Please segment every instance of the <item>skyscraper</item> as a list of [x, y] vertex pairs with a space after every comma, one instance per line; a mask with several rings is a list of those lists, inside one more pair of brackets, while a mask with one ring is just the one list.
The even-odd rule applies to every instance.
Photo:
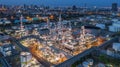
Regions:
[[114, 12], [118, 11], [118, 4], [116, 3], [112, 3], [112, 11]]
[[74, 4], [72, 7], [72, 10], [76, 10], [77, 8]]

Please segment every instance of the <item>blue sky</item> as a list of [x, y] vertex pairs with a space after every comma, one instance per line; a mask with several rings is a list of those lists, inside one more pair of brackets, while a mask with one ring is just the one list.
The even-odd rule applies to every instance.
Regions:
[[0, 4], [4, 4], [13, 5], [17, 5], [26, 4], [30, 4], [43, 5], [56, 6], [70, 6], [74, 5], [79, 6], [84, 6], [85, 2], [87, 5], [88, 6], [99, 6], [97, 7], [102, 6], [112, 6], [110, 5], [114, 2], [117, 2], [120, 7], [120, 0], [0, 0]]

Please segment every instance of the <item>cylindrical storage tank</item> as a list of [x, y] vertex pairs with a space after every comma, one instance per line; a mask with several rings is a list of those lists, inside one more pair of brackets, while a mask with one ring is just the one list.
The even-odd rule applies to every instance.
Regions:
[[89, 67], [89, 63], [85, 61], [82, 63], [83, 67]]
[[89, 59], [87, 60], [89, 64], [90, 65], [92, 66], [93, 64], [93, 59]]
[[23, 67], [25, 65], [29, 65], [30, 61], [32, 60], [32, 56], [31, 53], [27, 52], [21, 52], [20, 57], [21, 63], [21, 67]]

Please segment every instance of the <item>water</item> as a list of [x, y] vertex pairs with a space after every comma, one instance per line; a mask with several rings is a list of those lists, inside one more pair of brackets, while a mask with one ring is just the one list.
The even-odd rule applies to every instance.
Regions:
[[52, 7], [59, 6], [70, 6], [74, 5], [79, 6], [84, 6], [86, 4], [88, 6], [96, 6], [101, 7], [105, 6], [106, 7], [110, 7], [113, 2], [117, 2], [120, 7], [120, 0], [0, 0], [0, 4], [14, 5], [28, 4], [28, 5], [32, 4], [41, 5], [54, 6]]

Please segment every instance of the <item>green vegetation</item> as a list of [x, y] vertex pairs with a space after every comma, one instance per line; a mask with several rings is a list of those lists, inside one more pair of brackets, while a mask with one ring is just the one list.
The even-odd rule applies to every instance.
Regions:
[[0, 64], [0, 67], [2, 67], [2, 64]]
[[71, 65], [71, 67], [75, 67], [80, 64], [87, 59], [91, 57], [91, 55], [88, 55], [80, 59]]
[[120, 36], [120, 32], [117, 32], [111, 35], [113, 36], [111, 37]]
[[81, 60], [77, 61], [71, 65], [71, 67], [75, 67], [80, 64], [88, 58], [90, 57], [94, 59], [95, 62], [96, 60], [96, 63], [100, 63], [98, 62], [103, 63], [107, 66], [105, 67], [120, 67], [120, 60], [119, 59], [115, 59], [102, 54], [102, 55], [97, 56], [93, 57], [92, 57], [89, 55], [80, 59]]
[[120, 60], [119, 59], [109, 58], [104, 55], [101, 55], [98, 57], [99, 61], [100, 61], [107, 65], [107, 66], [111, 64], [112, 65], [114, 66], [112, 67], [120, 67]]
[[73, 63], [71, 67], [75, 67], [81, 63], [80, 59], [78, 62], [77, 60], [74, 64]]

